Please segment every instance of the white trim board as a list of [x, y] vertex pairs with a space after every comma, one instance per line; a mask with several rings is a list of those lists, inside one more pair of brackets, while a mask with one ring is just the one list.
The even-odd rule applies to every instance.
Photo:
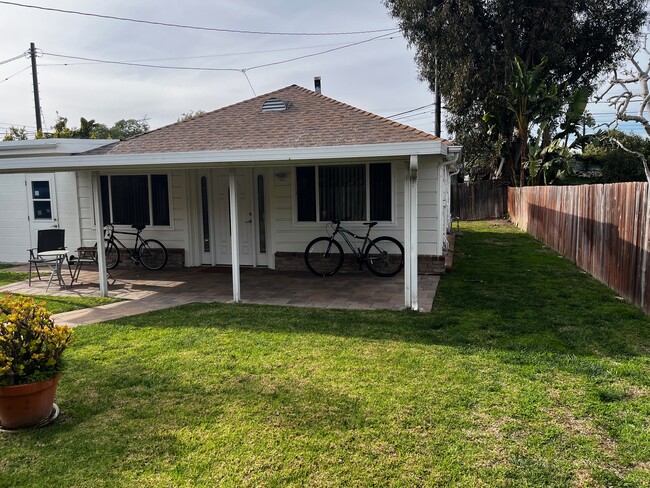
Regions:
[[181, 166], [191, 168], [219, 165], [231, 167], [238, 166], [270, 166], [290, 162], [343, 160], [341, 159], [408, 157], [415, 155], [436, 155], [445, 156], [458, 152], [459, 148], [447, 145], [439, 141], [421, 142], [298, 148], [187, 152], [176, 152], [112, 155], [89, 155], [79, 154], [74, 156], [30, 157], [5, 159], [0, 162], [0, 173], [55, 171], [132, 169], [139, 168], [172, 166], [178, 170]]

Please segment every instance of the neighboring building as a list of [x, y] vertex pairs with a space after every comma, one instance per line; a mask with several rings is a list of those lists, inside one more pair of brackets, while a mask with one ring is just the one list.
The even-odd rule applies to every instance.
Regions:
[[[450, 175], [460, 161], [460, 147], [421, 131], [372, 114], [294, 85], [120, 142], [111, 143], [77, 155], [45, 159], [36, 157], [0, 160], [0, 172], [74, 171], [76, 175], [75, 195], [69, 197], [78, 204], [78, 218], [66, 225], [78, 227], [82, 245], [93, 245], [98, 237], [95, 220], [128, 226], [132, 223], [147, 223], [146, 236], [160, 239], [167, 247], [181, 249], [185, 266], [242, 264], [280, 269], [303, 269], [302, 253], [310, 240], [325, 233], [325, 223], [336, 218], [358, 233], [364, 232], [363, 221], [378, 220], [372, 235], [393, 235], [406, 245], [408, 281], [413, 271], [433, 272], [442, 258], [450, 222], [449, 207]], [[234, 251], [232, 235], [239, 236]]]
[[[76, 249], [81, 244], [81, 232], [79, 210], [80, 203], [77, 192], [76, 176], [74, 172], [53, 172], [4, 174], [0, 175], [0, 262], [26, 262], [29, 256], [28, 249], [36, 247], [36, 232], [41, 229], [62, 227], [66, 229], [66, 244], [71, 249]], [[96, 148], [115, 141], [104, 140], [51, 139], [0, 142], [0, 172], [5, 159], [66, 156]]]

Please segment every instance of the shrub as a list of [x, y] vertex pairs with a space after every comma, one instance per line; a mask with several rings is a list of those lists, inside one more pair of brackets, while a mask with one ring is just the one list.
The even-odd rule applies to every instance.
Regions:
[[0, 385], [13, 385], [24, 384], [49, 379], [62, 370], [62, 353], [72, 343], [73, 335], [71, 327], [55, 325], [43, 303], [36, 303], [33, 298], [0, 294]]

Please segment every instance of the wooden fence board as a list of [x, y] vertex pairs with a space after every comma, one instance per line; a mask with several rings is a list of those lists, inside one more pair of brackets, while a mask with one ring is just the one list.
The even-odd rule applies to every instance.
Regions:
[[454, 184], [451, 185], [451, 215], [465, 221], [486, 219], [491, 218], [502, 218], [507, 212], [508, 180], [487, 180], [485, 181], [473, 182]]
[[641, 307], [646, 313], [650, 313], [650, 209], [650, 189], [648, 184], [635, 182], [605, 185], [585, 185], [574, 187], [543, 187], [509, 188], [507, 197], [508, 209], [511, 219], [516, 225], [572, 261], [630, 301]]

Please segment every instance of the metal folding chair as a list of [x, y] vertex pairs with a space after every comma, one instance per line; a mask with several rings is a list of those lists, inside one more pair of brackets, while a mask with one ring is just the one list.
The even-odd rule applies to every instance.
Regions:
[[45, 259], [38, 254], [46, 251], [65, 250], [65, 229], [46, 229], [37, 231], [37, 247], [29, 250], [29, 286], [31, 286], [32, 276], [32, 267], [36, 270], [39, 281], [41, 280], [39, 266], [47, 266], [51, 268], [51, 265], [56, 262], [57, 258]]

